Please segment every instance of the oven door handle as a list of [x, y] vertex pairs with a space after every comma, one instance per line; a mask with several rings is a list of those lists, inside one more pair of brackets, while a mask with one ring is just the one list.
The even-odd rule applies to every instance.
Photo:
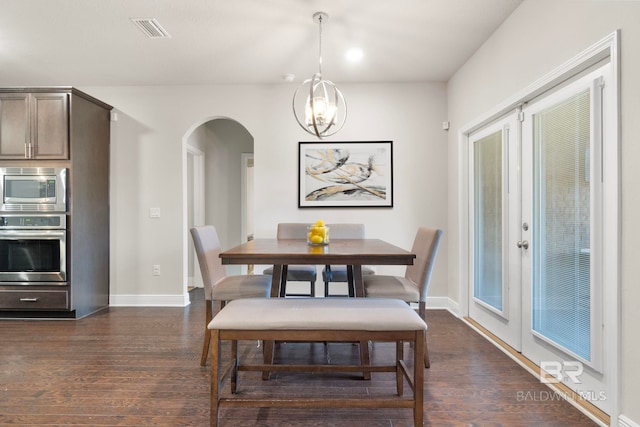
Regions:
[[0, 230], [0, 238], [11, 238], [34, 239], [56, 239], [65, 238], [66, 234], [66, 230], [52, 230], [48, 229], [30, 230], [25, 230], [22, 229], [18, 230]]

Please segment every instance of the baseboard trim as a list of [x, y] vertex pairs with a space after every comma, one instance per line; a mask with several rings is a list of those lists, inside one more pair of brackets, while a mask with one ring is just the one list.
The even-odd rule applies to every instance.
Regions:
[[640, 427], [640, 425], [629, 418], [621, 414], [618, 418], [618, 427]]
[[188, 293], [183, 294], [145, 295], [134, 295], [128, 294], [110, 295], [110, 306], [115, 307], [184, 307], [189, 305], [190, 301]]
[[[492, 343], [504, 353], [534, 376], [539, 378], [540, 369], [535, 363], [518, 352], [474, 320], [465, 316], [462, 320]], [[577, 394], [564, 384], [547, 384], [547, 386], [553, 390], [558, 392], [565, 400], [575, 407], [592, 420], [602, 426], [610, 426], [610, 416], [589, 402], [584, 400], [570, 398]]]
[[459, 317], [459, 304], [448, 297], [427, 297], [427, 304], [426, 308], [428, 309], [446, 310], [452, 313], [455, 317]]

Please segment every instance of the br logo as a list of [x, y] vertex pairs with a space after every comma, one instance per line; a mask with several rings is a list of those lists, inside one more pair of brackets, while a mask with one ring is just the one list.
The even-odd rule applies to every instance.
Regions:
[[578, 361], [541, 361], [540, 368], [540, 379], [541, 383], [562, 383], [565, 377], [575, 384], [580, 384], [581, 382], [579, 378], [584, 370], [583, 364]]

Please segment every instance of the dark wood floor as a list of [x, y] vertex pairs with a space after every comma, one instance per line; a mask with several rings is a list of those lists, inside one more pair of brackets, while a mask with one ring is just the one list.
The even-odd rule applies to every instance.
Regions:
[[[0, 425], [39, 426], [207, 426], [209, 421], [209, 369], [199, 366], [204, 310], [202, 291], [193, 291], [191, 307], [184, 308], [113, 308], [78, 321], [0, 321]], [[590, 426], [595, 424], [551, 391], [474, 331], [446, 311], [428, 311], [431, 368], [425, 371], [425, 426]], [[411, 411], [405, 409], [345, 410], [255, 409], [223, 409], [221, 426], [409, 426], [412, 422]], [[372, 381], [364, 381], [353, 375], [282, 373], [265, 382], [253, 373], [240, 373], [240, 392], [272, 395], [289, 393], [340, 396], [363, 396], [369, 394], [395, 393], [393, 374], [373, 374]], [[358, 360], [357, 345], [336, 343], [322, 344], [287, 343], [279, 345], [277, 355], [280, 360]], [[386, 343], [375, 343], [372, 350], [373, 361], [393, 356], [393, 346]], [[241, 353], [256, 358], [260, 351], [253, 342], [242, 345]]]

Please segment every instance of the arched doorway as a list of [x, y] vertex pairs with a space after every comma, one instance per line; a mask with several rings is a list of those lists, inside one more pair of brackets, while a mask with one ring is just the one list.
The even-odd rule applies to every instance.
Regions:
[[[253, 230], [252, 200], [253, 196], [252, 168], [253, 164], [253, 137], [244, 126], [234, 120], [226, 118], [214, 118], [194, 127], [192, 131], [185, 139], [185, 176], [186, 198], [184, 196], [186, 217], [186, 239], [184, 251], [186, 255], [185, 278], [185, 293], [190, 286], [203, 286], [189, 231], [192, 226], [210, 224], [216, 227], [223, 248], [232, 247], [246, 240]], [[228, 274], [241, 274], [246, 267], [228, 266]]]

